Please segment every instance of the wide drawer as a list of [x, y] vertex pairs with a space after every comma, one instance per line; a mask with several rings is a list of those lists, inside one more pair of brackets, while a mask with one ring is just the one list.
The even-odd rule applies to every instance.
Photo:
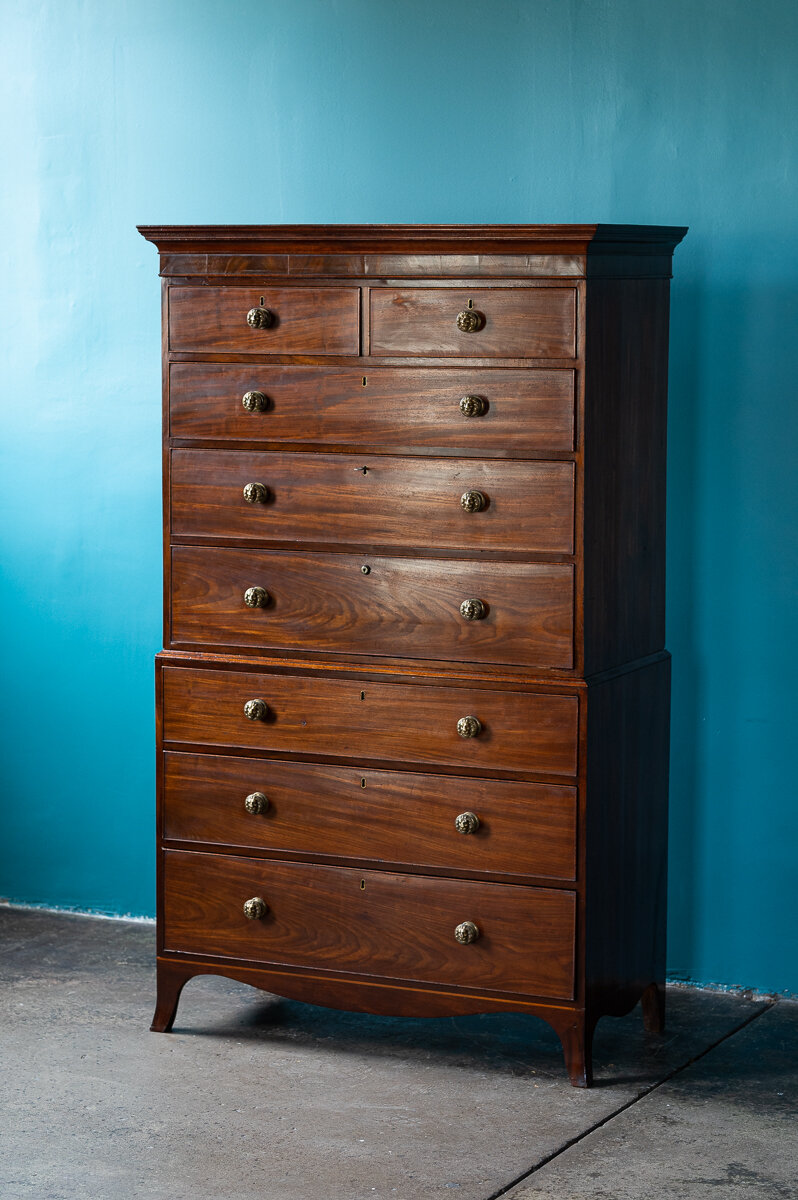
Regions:
[[572, 450], [574, 442], [574, 371], [568, 370], [417, 368], [372, 368], [364, 375], [360, 370], [312, 366], [238, 366], [217, 364], [173, 363], [170, 368], [170, 433], [176, 438], [370, 445], [390, 448], [445, 449], [520, 456], [530, 450]]
[[[177, 449], [172, 451], [171, 494], [173, 536], [308, 543], [450, 549], [572, 553], [574, 541], [574, 465], [570, 462], [477, 461], [442, 458], [411, 458], [388, 456], [354, 457], [349, 455]], [[481, 511], [465, 511], [462, 496], [477, 493], [485, 500]], [[249, 484], [263, 485], [265, 500], [248, 503], [243, 490]]]
[[[574, 990], [575, 894], [566, 891], [358, 870], [346, 868], [168, 850], [164, 856], [163, 950], [245, 960], [498, 992], [572, 999]], [[455, 927], [471, 921], [480, 932], [476, 941], [465, 945], [455, 940]], [[246, 900], [260, 898], [268, 908], [263, 917], [249, 920], [243, 913]]]
[[171, 638], [175, 646], [210, 644], [270, 650], [294, 648], [471, 662], [519, 664], [568, 669], [573, 666], [573, 567], [569, 564], [515, 563], [399, 558], [314, 552], [286, 552], [175, 545], [171, 558], [172, 600]]
[[[164, 741], [235, 747], [273, 752], [408, 763], [431, 763], [489, 771], [498, 770], [575, 776], [577, 765], [578, 699], [571, 695], [347, 679], [331, 675], [298, 676], [275, 673], [169, 667], [163, 669], [164, 706], [163, 729]], [[468, 724], [474, 736], [460, 736], [457, 725], [464, 717], [475, 717], [482, 728]], [[252, 700], [263, 701], [249, 710], [260, 715], [248, 720], [244, 707]]]
[[[171, 840], [212, 843], [241, 849], [365, 860], [479, 874], [504, 874], [574, 881], [576, 870], [576, 788], [566, 786], [329, 766], [322, 764], [175, 752], [164, 753], [164, 785], [163, 836]], [[461, 820], [462, 833], [454, 826], [456, 817], [473, 813], [479, 825]], [[245, 799], [257, 795], [246, 808]]]
[[[359, 354], [359, 289], [355, 287], [275, 287], [261, 288], [172, 286], [169, 292], [169, 347], [175, 351], [207, 351], [224, 350], [260, 354]], [[247, 321], [248, 311], [259, 308], [268, 310], [273, 322], [268, 328], [253, 328]]]
[[[370, 294], [370, 354], [395, 356], [404, 355], [433, 356], [532, 358], [573, 358], [576, 353], [576, 291], [573, 287], [507, 288], [490, 289], [434, 288], [371, 289]], [[482, 323], [480, 328], [467, 332], [458, 328], [458, 315], [470, 309]]]

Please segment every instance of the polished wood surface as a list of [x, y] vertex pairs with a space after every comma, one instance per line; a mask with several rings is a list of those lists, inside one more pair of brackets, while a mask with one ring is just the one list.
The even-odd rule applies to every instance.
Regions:
[[[336, 969], [411, 981], [432, 982], [494, 991], [569, 998], [573, 997], [575, 897], [568, 891], [486, 883], [209, 854], [171, 851], [165, 852], [164, 949], [310, 967], [336, 964]], [[261, 920], [247, 920], [241, 909], [246, 899], [262, 896], [269, 910]], [[479, 927], [479, 939], [465, 946], [455, 940], [454, 927], [469, 919]]]
[[[571, 695], [540, 695], [530, 692], [390, 683], [323, 676], [319, 678], [249, 672], [169, 667], [164, 669], [164, 741], [172, 743], [191, 743], [313, 756], [350, 757], [406, 764], [439, 764], [483, 770], [527, 771], [574, 777], [577, 767], [578, 699]], [[263, 699], [270, 711], [266, 720], [248, 720], [243, 709], [249, 699]], [[458, 721], [464, 716], [476, 716], [483, 728], [477, 737], [458, 736]]]
[[[366, 459], [349, 455], [177, 449], [172, 452], [171, 471], [172, 532], [176, 538], [239, 539], [248, 541], [407, 548], [420, 552], [424, 547], [453, 549], [473, 553], [483, 550], [572, 554], [574, 542], [574, 465], [569, 462], [528, 462], [457, 460], [374, 455]], [[243, 489], [248, 482], [260, 482], [270, 490], [268, 502], [251, 504], [244, 500]], [[480, 490], [488, 503], [482, 512], [465, 512], [460, 497], [468, 490]]]
[[[517, 1009], [543, 1017], [559, 1033], [571, 1083], [589, 1085], [595, 1023], [641, 1003], [647, 1030], [663, 1029], [669, 658], [664, 651], [664, 512], [668, 291], [673, 249], [686, 231], [675, 226], [148, 226], [141, 231], [158, 246], [163, 281], [165, 645], [157, 666], [159, 832], [158, 999], [153, 1029], [171, 1029], [182, 986], [195, 974], [220, 973], [295, 999], [370, 1012], [425, 1016]], [[273, 908], [263, 922], [244, 919], [243, 900], [261, 893]], [[475, 919], [484, 933], [473, 946], [455, 943], [453, 927]], [[255, 306], [277, 314], [270, 330], [249, 329], [245, 314]], [[464, 513], [459, 499], [466, 490], [484, 493], [485, 511]], [[458, 612], [464, 598], [483, 601], [482, 620], [465, 621]], [[267, 606], [249, 609], [242, 600], [248, 586], [267, 589]], [[455, 727], [463, 715], [480, 719], [479, 736], [463, 739]], [[482, 327], [468, 334], [457, 328], [457, 314], [481, 313]], [[246, 411], [241, 396], [256, 389], [268, 397], [263, 411]], [[270, 797], [265, 812], [247, 812], [243, 800], [255, 790]], [[470, 418], [459, 409], [463, 395], [481, 397], [485, 411]], [[245, 503], [247, 482], [270, 488], [266, 503]], [[457, 833], [454, 817], [477, 813], [476, 832]], [[269, 709], [248, 721], [243, 704], [257, 698]]]
[[[204, 350], [225, 349], [258, 354], [309, 353], [320, 354], [357, 354], [359, 346], [359, 289], [337, 287], [311, 288], [270, 287], [179, 288], [171, 292], [169, 306], [169, 345], [172, 350]], [[273, 326], [265, 329], [251, 329], [246, 320], [248, 310], [265, 306], [273, 315]]]
[[[389, 655], [399, 649], [404, 657], [470, 662], [503, 663], [567, 669], [573, 666], [573, 566], [565, 564], [509, 563], [335, 554], [327, 551], [294, 553], [195, 546], [174, 546], [171, 554], [172, 644], [183, 647], [210, 644], [261, 650], [317, 649], [337, 653]], [[470, 598], [482, 599], [487, 614], [480, 620], [465, 620], [460, 611], [461, 603]], [[250, 587], [261, 587], [269, 594], [265, 607], [247, 608], [243, 596]]]
[[[172, 363], [169, 373], [170, 431], [173, 438], [247, 442], [289, 442], [309, 445], [356, 444], [409, 452], [439, 451], [521, 457], [527, 452], [573, 450], [574, 438], [574, 372], [568, 369], [527, 371], [477, 368], [398, 369], [381, 367], [347, 368], [308, 366], [231, 366], [224, 363]], [[462, 396], [477, 395], [486, 403], [486, 412], [477, 418], [465, 418], [459, 407]], [[269, 399], [266, 411], [247, 412], [242, 405], [242, 395], [257, 389]]]
[[[576, 791], [574, 787], [349, 767], [219, 755], [167, 752], [163, 757], [164, 780], [163, 837], [172, 842], [197, 842], [323, 860], [392, 864], [416, 871], [431, 868], [478, 877], [493, 876], [535, 877], [574, 881], [576, 864]], [[455, 818], [466, 810], [476, 813], [480, 825], [475, 833], [461, 834], [455, 829]], [[268, 798], [266, 812], [251, 815], [244, 806], [244, 798], [258, 790]]]
[[[576, 351], [576, 290], [570, 287], [485, 289], [374, 288], [369, 291], [370, 319], [370, 354], [375, 355], [430, 355], [468, 357], [574, 358]], [[477, 332], [462, 332], [456, 324], [458, 313], [471, 306], [481, 314], [485, 324]]]

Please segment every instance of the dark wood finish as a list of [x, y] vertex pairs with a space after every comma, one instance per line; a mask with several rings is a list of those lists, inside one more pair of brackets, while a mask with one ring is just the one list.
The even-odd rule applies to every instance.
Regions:
[[[169, 850], [165, 857], [164, 949], [304, 967], [324, 967], [334, 962], [338, 971], [510, 993], [570, 999], [573, 995], [575, 900], [572, 892], [363, 870]], [[454, 928], [467, 919], [476, 923], [481, 935], [472, 945], [461, 945], [454, 938]], [[261, 920], [248, 920], [242, 912], [243, 902], [254, 896], [263, 897], [269, 910]]]
[[[286, 442], [312, 445], [351, 444], [409, 452], [456, 450], [461, 453], [521, 457], [527, 452], [574, 449], [574, 375], [572, 370], [435, 369], [351, 368], [258, 365], [237, 367], [214, 363], [173, 363], [170, 369], [170, 432], [174, 438], [248, 442]], [[487, 411], [478, 418], [466, 418], [459, 409], [460, 398], [469, 394], [478, 396], [487, 402]], [[270, 399], [267, 411], [247, 412], [242, 405], [243, 394], [257, 389]]]
[[585, 673], [589, 675], [663, 650], [665, 631], [665, 498], [669, 283], [661, 280], [596, 281], [587, 293], [585, 388], [590, 401], [585, 414], [584, 510], [584, 607]]
[[[242, 748], [311, 756], [352, 757], [398, 763], [441, 764], [483, 770], [502, 770], [574, 776], [577, 768], [578, 699], [571, 695], [541, 695], [530, 692], [456, 688], [323, 677], [316, 678], [211, 669], [164, 668], [164, 738], [166, 742]], [[457, 734], [458, 720], [473, 714], [483, 725], [479, 736], [464, 738]], [[270, 711], [266, 720], [248, 720], [243, 709], [249, 699], [263, 699]]]
[[[355, 865], [393, 864], [414, 870], [434, 868], [480, 877], [499, 875], [574, 880], [576, 867], [576, 791], [574, 787], [335, 766], [313, 763], [169, 752], [163, 756], [164, 782], [163, 837], [170, 842], [202, 842], [235, 849], [349, 862]], [[455, 829], [454, 818], [464, 811], [473, 811], [481, 822], [475, 834], [461, 834]], [[244, 807], [244, 798], [257, 790], [268, 797], [268, 807], [263, 814], [250, 814]]]
[[[172, 645], [187, 646], [209, 644], [264, 650], [308, 648], [337, 653], [390, 655], [399, 646], [403, 657], [460, 661], [535, 665], [545, 668], [571, 669], [573, 662], [573, 567], [565, 564], [487, 563], [470, 560], [433, 560], [311, 552], [293, 553], [193, 546], [174, 546], [171, 565]], [[460, 612], [460, 603], [472, 597], [482, 600], [488, 610], [482, 620], [465, 620]], [[243, 599], [246, 589], [257, 585], [270, 595], [265, 607], [248, 608]]]
[[[373, 288], [370, 293], [370, 354], [375, 355], [426, 355], [468, 357], [574, 358], [576, 351], [576, 291], [571, 287], [522, 288], [482, 290], [468, 289]], [[461, 333], [456, 323], [458, 313], [471, 306], [482, 314], [485, 324], [477, 332]]]
[[[681, 228], [625, 226], [447, 226], [145, 227], [161, 254], [163, 286], [165, 622], [169, 647], [158, 663], [159, 915], [158, 1002], [153, 1029], [171, 1029], [181, 988], [194, 974], [219, 973], [298, 1000], [376, 1013], [428, 1016], [515, 1009], [541, 1016], [558, 1032], [572, 1084], [590, 1084], [593, 1030], [601, 1016], [629, 1012], [640, 1000], [647, 1031], [663, 1029], [669, 664], [664, 645], [664, 510], [668, 281]], [[263, 923], [245, 921], [240, 905], [259, 888], [274, 907]], [[463, 623], [455, 610], [467, 592], [488, 604], [486, 620]], [[451, 934], [461, 918], [482, 921], [484, 938], [460, 947]], [[271, 331], [249, 330], [245, 312], [262, 305], [278, 314]], [[487, 318], [478, 333], [460, 334], [454, 320], [470, 304]], [[463, 514], [458, 499], [465, 490], [481, 490], [490, 502], [483, 513]], [[255, 584], [273, 593], [269, 608], [249, 610], [240, 593]], [[485, 727], [476, 739], [460, 739], [454, 725], [462, 715], [477, 715]], [[248, 481], [272, 488], [269, 504], [247, 506], [241, 492]], [[457, 406], [465, 393], [487, 399], [485, 415], [466, 419]], [[255, 389], [271, 398], [264, 413], [245, 413], [240, 396]], [[242, 704], [257, 697], [272, 706], [267, 721], [247, 721]], [[248, 815], [242, 801], [254, 789], [271, 797], [268, 812]], [[479, 813], [478, 833], [455, 832], [455, 809]]]
[[[172, 531], [175, 538], [230, 539], [288, 544], [382, 546], [422, 550], [426, 547], [448, 548], [474, 553], [484, 549], [572, 554], [574, 537], [573, 463], [567, 462], [525, 462], [406, 458], [374, 455], [365, 460], [347, 455], [177, 449], [172, 452], [171, 481]], [[246, 503], [242, 488], [249, 482], [262, 482], [271, 494], [267, 503]], [[488, 502], [482, 512], [465, 512], [460, 499], [467, 490], [480, 490]]]
[[[328, 287], [318, 288], [275, 287], [263, 285], [259, 287], [177, 287], [170, 291], [169, 316], [169, 347], [174, 350], [207, 350], [222, 349], [259, 354], [357, 354], [359, 347], [359, 292], [357, 288]], [[246, 320], [249, 309], [265, 306], [274, 316], [272, 328], [252, 329]]]
[[664, 987], [666, 946], [670, 660], [668, 655], [645, 667], [626, 671], [588, 689], [586, 708], [587, 725], [586, 898], [586, 977], [588, 1006], [594, 1014], [622, 1015], [631, 1009], [651, 985]]

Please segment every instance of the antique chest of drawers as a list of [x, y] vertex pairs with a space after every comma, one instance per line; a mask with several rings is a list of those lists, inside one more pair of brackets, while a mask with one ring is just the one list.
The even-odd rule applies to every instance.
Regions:
[[590, 1083], [592, 1032], [599, 1017], [626, 1013], [641, 999], [648, 1029], [663, 1026], [670, 658], [664, 648], [664, 506], [669, 287], [672, 254], [683, 228], [595, 226], [321, 226], [141, 228], [160, 253], [163, 299], [165, 649], [158, 657], [158, 995], [153, 1030], [170, 1030], [183, 984], [197, 973], [223, 974], [284, 996], [351, 1010], [416, 1016], [522, 1009], [548, 1021], [559, 1034], [572, 1083]]

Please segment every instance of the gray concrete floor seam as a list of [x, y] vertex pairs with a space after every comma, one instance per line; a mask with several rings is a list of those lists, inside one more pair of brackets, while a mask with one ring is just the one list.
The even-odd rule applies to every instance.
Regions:
[[775, 1001], [765, 1003], [761, 1009], [749, 1015], [738, 1025], [719, 1038], [715, 1042], [644, 1089], [591, 1126], [578, 1134], [535, 1164], [525, 1173], [486, 1197], [485, 1200], [500, 1200], [539, 1171], [599, 1130], [609, 1125], [617, 1118], [692, 1066], [725, 1042], [736, 1036], [774, 1007]]

